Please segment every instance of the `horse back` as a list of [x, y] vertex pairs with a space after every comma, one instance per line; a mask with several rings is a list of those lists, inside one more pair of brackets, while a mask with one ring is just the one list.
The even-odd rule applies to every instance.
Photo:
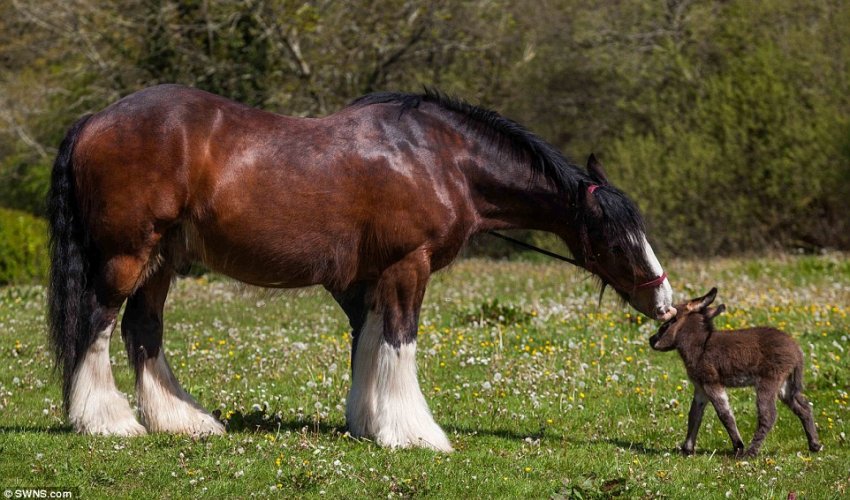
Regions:
[[464, 137], [433, 115], [415, 110], [402, 116], [389, 106], [350, 107], [322, 119], [294, 118], [265, 112], [195, 89], [172, 85], [148, 88], [116, 102], [92, 118], [80, 138], [75, 154], [78, 200], [94, 239], [108, 253], [154, 252], [168, 234], [176, 234], [189, 258], [201, 260], [214, 269], [256, 285], [288, 287], [321, 284], [335, 288], [376, 275], [388, 264], [425, 244], [442, 266], [456, 255], [475, 223], [456, 150]]

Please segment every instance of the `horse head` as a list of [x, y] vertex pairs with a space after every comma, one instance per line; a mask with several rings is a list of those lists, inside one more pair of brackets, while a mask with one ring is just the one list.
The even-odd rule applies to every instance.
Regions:
[[582, 183], [580, 192], [577, 196], [580, 209], [577, 213], [579, 238], [575, 248], [571, 248], [583, 267], [597, 275], [605, 286], [611, 286], [620, 297], [641, 313], [656, 320], [665, 321], [676, 315], [676, 310], [672, 305], [672, 290], [667, 277], [646, 237], [644, 222], [636, 206], [625, 194], [610, 184], [600, 162], [592, 154], [588, 160], [587, 166], [589, 181]]

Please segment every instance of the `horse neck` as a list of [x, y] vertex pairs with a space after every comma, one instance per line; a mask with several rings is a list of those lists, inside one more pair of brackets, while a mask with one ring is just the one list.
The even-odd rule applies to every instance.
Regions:
[[480, 230], [501, 229], [526, 229], [541, 230], [555, 233], [563, 237], [567, 234], [574, 218], [571, 208], [573, 205], [571, 193], [560, 193], [543, 174], [533, 175], [529, 165], [503, 154], [486, 155], [480, 162], [466, 172], [474, 204], [480, 219]]

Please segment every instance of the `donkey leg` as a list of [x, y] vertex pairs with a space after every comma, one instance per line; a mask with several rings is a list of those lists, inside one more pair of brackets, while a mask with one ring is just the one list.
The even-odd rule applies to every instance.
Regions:
[[794, 392], [788, 390], [788, 385], [786, 382], [785, 391], [780, 392], [781, 401], [789, 407], [792, 411], [800, 420], [803, 426], [807, 438], [809, 449], [814, 452], [820, 451], [823, 447], [819, 441], [817, 430], [813, 418], [811, 408], [808, 401], [800, 391]]
[[145, 429], [137, 420], [126, 398], [116, 387], [110, 361], [109, 344], [116, 325], [118, 312], [128, 291], [137, 278], [140, 267], [137, 259], [125, 256], [108, 259], [106, 263], [92, 278], [88, 295], [91, 305], [89, 326], [95, 334], [89, 345], [84, 348], [79, 361], [74, 368], [67, 394], [69, 420], [77, 433], [128, 436], [145, 434]]
[[743, 452], [744, 444], [738, 431], [734, 415], [728, 401], [728, 397], [724, 387], [718, 384], [704, 385], [704, 389], [707, 397], [714, 407], [732, 442], [734, 451], [736, 455]]
[[694, 394], [688, 416], [688, 429], [686, 438], [681, 448], [682, 453], [686, 455], [693, 455], [697, 436], [708, 400], [707, 396], [701, 386], [694, 384]]
[[167, 362], [162, 344], [163, 330], [163, 308], [173, 274], [170, 268], [163, 267], [152, 275], [129, 299], [122, 322], [122, 333], [128, 353], [136, 374], [136, 388], [141, 418], [148, 431], [184, 434], [199, 436], [224, 433], [224, 428], [218, 420], [202, 408], [179, 384]]
[[766, 436], [774, 425], [777, 417], [776, 406], [776, 399], [780, 384], [772, 381], [759, 382], [756, 386], [757, 397], [756, 397], [758, 420], [758, 425], [751, 442], [745, 454], [748, 456], [755, 456], [757, 455]]
[[418, 384], [415, 355], [419, 312], [430, 270], [428, 259], [424, 251], [416, 251], [383, 272], [372, 296], [371, 304], [365, 315], [354, 353], [352, 387], [348, 400], [347, 417], [350, 433], [359, 436], [372, 436], [381, 445], [391, 447], [419, 446], [447, 452], [453, 450], [445, 434], [433, 418]]

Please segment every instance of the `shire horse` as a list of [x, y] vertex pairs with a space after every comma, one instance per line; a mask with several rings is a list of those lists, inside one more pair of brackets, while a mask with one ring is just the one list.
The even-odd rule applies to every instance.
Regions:
[[[50, 192], [51, 270], [48, 299], [51, 341], [62, 377], [65, 408], [71, 425], [79, 433], [128, 436], [158, 431], [198, 436], [224, 433], [224, 427], [179, 385], [163, 351], [163, 306], [174, 275], [194, 261], [247, 284], [275, 289], [323, 285], [347, 315], [352, 331], [352, 382], [345, 413], [351, 435], [368, 437], [387, 447], [419, 446], [450, 452], [451, 444], [431, 414], [417, 380], [415, 357], [420, 308], [430, 274], [449, 265], [473, 234], [496, 229], [524, 228], [551, 232], [563, 239], [577, 261], [640, 312], [661, 321], [673, 316], [671, 287], [645, 236], [644, 223], [634, 204], [607, 180], [600, 163], [591, 155], [586, 171], [568, 163], [557, 150], [521, 126], [497, 114], [429, 90], [420, 95], [380, 93], [363, 96], [333, 115], [320, 118], [288, 117], [255, 109], [206, 92], [177, 85], [160, 85], [136, 92], [75, 123], [64, 138], [53, 167]], [[135, 375], [139, 420], [114, 383], [108, 347], [121, 306], [126, 303], [120, 331]]]

